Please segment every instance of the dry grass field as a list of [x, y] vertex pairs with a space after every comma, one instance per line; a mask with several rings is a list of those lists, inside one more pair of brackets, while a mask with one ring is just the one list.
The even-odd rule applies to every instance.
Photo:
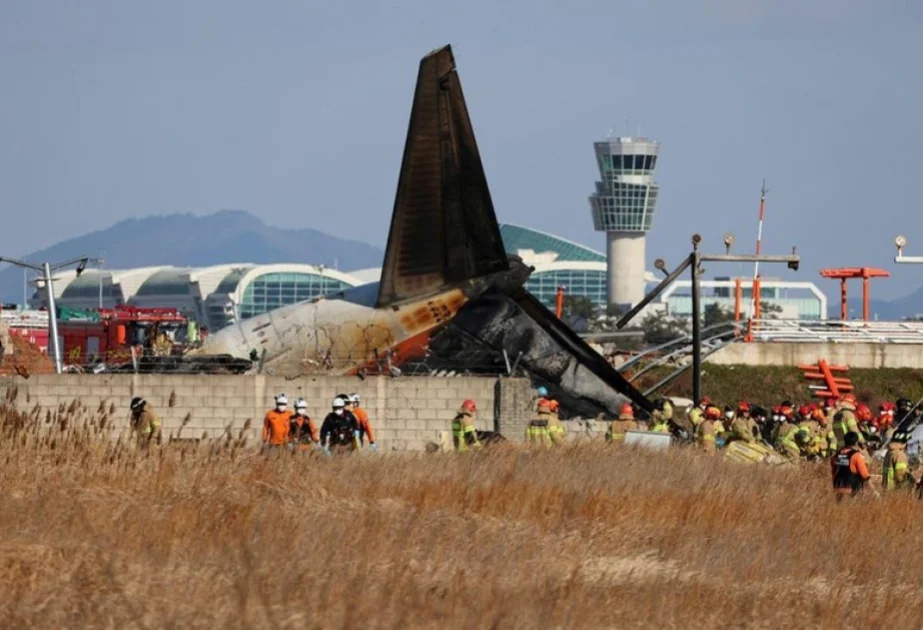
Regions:
[[664, 455], [586, 443], [547, 453], [505, 446], [469, 455], [268, 457], [226, 441], [192, 448], [158, 447], [146, 452], [101, 438], [112, 410], [83, 410], [76, 404], [53, 415], [0, 413], [0, 626], [6, 628], [53, 627], [110, 628], [324, 628], [566, 628], [778, 628], [919, 627], [923, 604], [923, 576], [917, 564], [923, 553], [922, 504], [908, 497], [864, 498], [839, 506], [832, 501], [825, 467], [751, 468], [681, 450]]

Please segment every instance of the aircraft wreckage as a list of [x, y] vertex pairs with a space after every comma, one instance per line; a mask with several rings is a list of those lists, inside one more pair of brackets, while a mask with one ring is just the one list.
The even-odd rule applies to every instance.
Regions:
[[352, 374], [395, 373], [395, 367], [436, 354], [449, 363], [456, 357], [462, 369], [461, 351], [474, 345], [511, 357], [535, 378], [551, 385], [564, 402], [585, 412], [616, 411], [627, 398], [649, 412], [653, 404], [523, 287], [532, 269], [505, 251], [450, 45], [425, 55], [420, 66], [380, 281], [278, 309], [231, 325], [209, 337], [203, 346], [184, 357], [185, 368], [212, 363], [220, 357], [259, 360], [265, 370], [277, 375], [296, 376], [308, 373]]

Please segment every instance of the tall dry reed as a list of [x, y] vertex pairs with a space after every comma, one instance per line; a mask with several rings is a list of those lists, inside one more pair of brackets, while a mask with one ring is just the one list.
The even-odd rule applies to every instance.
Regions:
[[243, 446], [234, 435], [210, 443], [170, 445], [140, 451], [128, 439], [111, 439], [112, 408], [86, 409], [78, 401], [53, 411], [0, 409], [0, 626], [5, 627], [137, 627], [218, 628], [270, 627], [661, 628], [748, 627], [782, 628], [918, 627], [923, 594], [915, 559], [923, 554], [922, 504], [909, 497], [864, 498], [841, 506], [833, 502], [825, 466], [776, 469], [736, 465], [683, 450], [662, 454], [589, 444], [548, 452], [501, 446], [478, 454], [323, 458], [310, 455], [264, 456]]

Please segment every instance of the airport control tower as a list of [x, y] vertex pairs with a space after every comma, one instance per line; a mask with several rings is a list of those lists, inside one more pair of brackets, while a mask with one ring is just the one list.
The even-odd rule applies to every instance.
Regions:
[[658, 186], [653, 179], [659, 148], [658, 142], [638, 137], [614, 137], [593, 144], [601, 178], [596, 184], [596, 192], [589, 197], [595, 230], [607, 232], [607, 285], [609, 306], [625, 310], [641, 301], [644, 297], [645, 255], [646, 232], [651, 228], [657, 204]]

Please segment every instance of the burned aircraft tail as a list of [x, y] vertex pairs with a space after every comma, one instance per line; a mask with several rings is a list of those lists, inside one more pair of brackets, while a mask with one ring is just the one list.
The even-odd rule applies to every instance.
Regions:
[[424, 57], [420, 65], [376, 306], [381, 308], [453, 288], [469, 280], [494, 274], [521, 277], [505, 286], [496, 280], [492, 291], [469, 303], [459, 314], [459, 329], [467, 327], [473, 336], [489, 346], [520, 353], [524, 365], [537, 376], [556, 383], [572, 395], [614, 412], [626, 397], [650, 411], [652, 403], [536, 299], [520, 288], [526, 277], [518, 265], [510, 265], [500, 232], [450, 46], [445, 46]]
[[382, 307], [438, 292], [468, 280], [509, 269], [508, 263], [450, 45], [434, 51], [421, 60], [376, 305]]

